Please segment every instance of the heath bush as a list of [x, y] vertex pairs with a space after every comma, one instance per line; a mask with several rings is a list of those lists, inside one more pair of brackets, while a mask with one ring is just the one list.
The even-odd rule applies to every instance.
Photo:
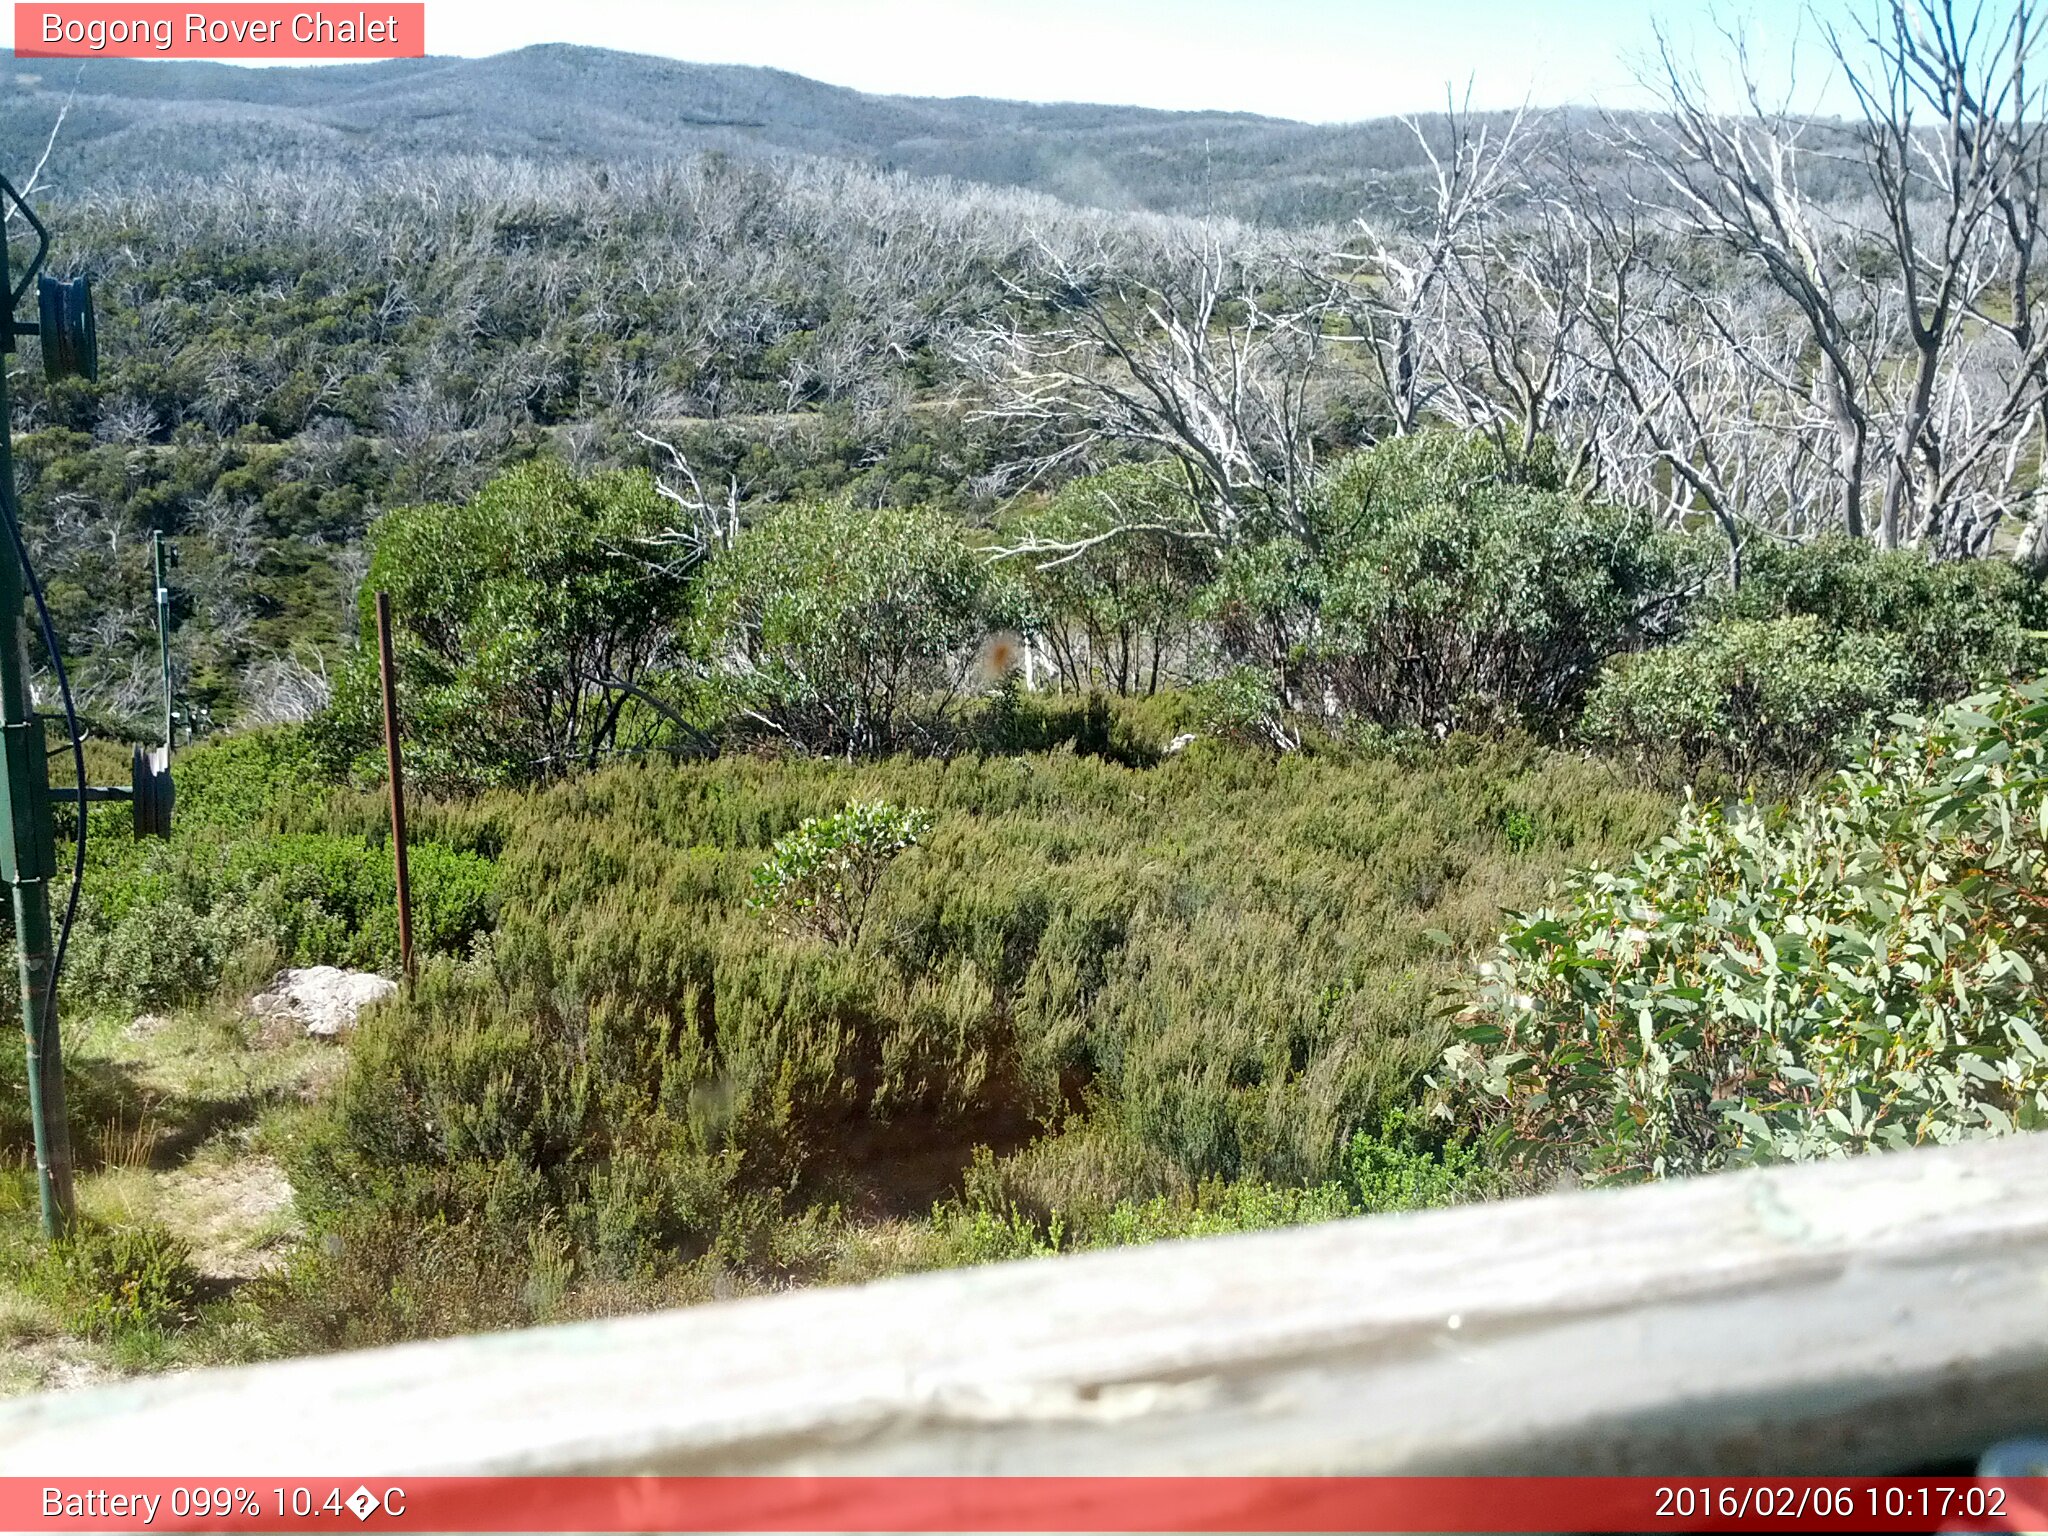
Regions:
[[1650, 772], [1676, 771], [1691, 780], [1710, 762], [1726, 769], [1740, 785], [1765, 774], [1798, 780], [1846, 760], [1869, 741], [1877, 723], [1907, 700], [1912, 667], [1900, 647], [1886, 636], [1830, 630], [1810, 614], [1791, 618], [1718, 621], [1660, 649], [1616, 658], [1607, 665], [1587, 702], [1580, 728], [1584, 738]]
[[1898, 731], [1824, 789], [1781, 811], [1691, 806], [1670, 836], [1620, 871], [1589, 870], [1570, 879], [1552, 904], [1510, 925], [1437, 1078], [1442, 1109], [1460, 1123], [1485, 1130], [1509, 1160], [1529, 1170], [1575, 1169], [1602, 1179], [1654, 1178], [1738, 1162], [1825, 1157], [2048, 1125], [2048, 1015], [2036, 977], [2047, 960], [2040, 893], [2048, 873], [2048, 684], [2032, 683], [1973, 698]]
[[774, 511], [745, 529], [730, 549], [713, 560], [705, 579], [699, 641], [723, 696], [739, 717], [802, 749], [831, 754], [862, 754], [916, 743], [941, 725], [973, 668], [972, 645], [990, 625], [991, 578], [986, 560], [969, 546], [965, 526], [954, 516], [926, 507], [864, 509], [846, 502], [803, 502]]

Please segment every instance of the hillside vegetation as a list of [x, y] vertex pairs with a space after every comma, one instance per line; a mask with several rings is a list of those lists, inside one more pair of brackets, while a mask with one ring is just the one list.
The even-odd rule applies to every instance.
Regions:
[[[1622, 856], [1668, 823], [1670, 802], [1584, 761], [1526, 744], [1466, 743], [1451, 753], [1272, 759], [1259, 749], [1211, 742], [1156, 762], [1171, 716], [1119, 710], [1107, 749], [853, 763], [739, 758], [699, 766], [625, 765], [559, 785], [422, 804], [413, 854], [428, 962], [413, 997], [365, 1016], [339, 1082], [312, 1104], [259, 1098], [235, 1144], [288, 1169], [308, 1235], [290, 1267], [232, 1297], [161, 1318], [144, 1359], [353, 1343], [516, 1323], [719, 1293], [1441, 1200], [1485, 1187], [1478, 1168], [1410, 1114], [1413, 1082], [1449, 1039], [1437, 996], [1493, 931], [1501, 904], [1529, 901], [1572, 862]], [[76, 987], [163, 1010], [248, 985], [282, 961], [392, 963], [381, 801], [340, 788], [309, 798], [304, 740], [290, 732], [241, 738], [186, 758], [182, 831], [169, 845], [114, 844], [94, 877]], [[805, 818], [872, 801], [922, 808], [931, 830], [889, 866], [857, 938], [834, 943], [754, 909], [755, 871]], [[131, 1058], [164, 1036], [129, 1044], [117, 1029], [72, 1054], [90, 1212], [148, 1212], [116, 1142], [142, 1119]], [[196, 1149], [169, 1137], [145, 1157], [174, 1172]], [[275, 1057], [229, 1015], [235, 1051]]]
[[[1806, 1028], [1747, 1001], [1720, 935], [1796, 957], [1792, 933], [1828, 931], [1830, 965], [1851, 965], [1846, 919], [1777, 915], [1781, 882], [1739, 852], [1755, 844], [1861, 884], [1910, 857], [1909, 892], [1961, 866], [1856, 785], [1795, 812], [1682, 812], [1674, 785], [1712, 782], [1797, 801], [1821, 757], [1887, 738], [1887, 712], [2039, 661], [2038, 586], [2006, 564], [1948, 567], [1826, 543], [1756, 563], [1733, 610], [1708, 535], [1671, 535], [1565, 493], [1481, 441], [1427, 434], [1374, 448], [1330, 477], [1350, 535], [1305, 567], [1338, 616], [1317, 641], [1189, 689], [1033, 690], [984, 637], [1057, 602], [1083, 655], [1115, 629], [1106, 593], [1133, 591], [1125, 545], [1093, 588], [1065, 563], [1042, 585], [990, 563], [957, 513], [800, 502], [689, 558], [628, 554], [660, 502], [647, 479], [526, 465], [463, 505], [396, 511], [377, 526], [372, 570], [399, 595], [406, 744], [424, 785], [411, 852], [424, 971], [413, 994], [364, 1016], [337, 1075], [304, 1099], [236, 1002], [284, 963], [394, 967], [396, 941], [370, 659], [360, 651], [313, 722], [235, 736], [183, 755], [177, 836], [138, 844], [101, 819], [69, 986], [108, 1018], [74, 1062], [95, 1223], [56, 1275], [23, 1238], [15, 1262], [27, 1296], [133, 1363], [235, 1357], [549, 1320], [799, 1283], [1488, 1196], [1572, 1177], [1661, 1174], [1752, 1155], [1810, 1155], [1839, 1109], [1864, 1139], [1909, 1140], [2033, 1123], [2040, 1085], [1999, 1054], [2034, 1025], [2013, 913], [1966, 880], [1917, 945], [1947, 945], [1937, 971], [1880, 937], [1853, 941], [1883, 976], [1920, 978], [1890, 1046], [1826, 1045], [1877, 1020], [1852, 1011], [1813, 1024], [1827, 1074], [1773, 1044]], [[90, 1299], [128, 1273], [186, 1275], [180, 1205], [136, 1194], [136, 1087], [160, 1047], [119, 1027], [138, 1010], [199, 1011], [225, 1033], [255, 1096], [196, 1139], [199, 1153], [288, 1177], [296, 1227], [266, 1273], [211, 1301], [196, 1270], [175, 1303], [106, 1321]], [[1182, 667], [1301, 593], [1168, 566], [1140, 586], [1158, 629], [1132, 631]], [[1913, 1093], [1960, 1096], [1967, 1112], [1903, 1122], [1910, 1038], [1941, 1027], [1962, 1052]], [[1607, 924], [1659, 922], [1674, 938], [1643, 980], [1607, 961]], [[1758, 1076], [1728, 1105], [1678, 1043], [1695, 1027]], [[1868, 684], [1850, 702], [1777, 678], [1832, 653]], [[1668, 695], [1706, 712], [1691, 743], [1633, 715]], [[2027, 696], [1941, 728], [2038, 730]], [[176, 1179], [195, 1143], [152, 1134], [139, 1160]], [[1300, 692], [1343, 700], [1339, 724], [1285, 703], [1267, 666]], [[1609, 1058], [1647, 1006], [1657, 1036], [1643, 1064]], [[2001, 797], [2026, 803], [2010, 746], [1981, 760]], [[1793, 709], [1783, 741], [1750, 728], [1761, 699]], [[1601, 1126], [1674, 1127], [1610, 1148]], [[1508, 963], [1473, 979], [1505, 920]], [[1869, 771], [1916, 759], [1911, 732]], [[1752, 647], [1790, 625], [1796, 656]], [[1903, 925], [1895, 896], [1852, 898]], [[1412, 681], [1372, 691], [1397, 662]]]
[[[1115, 110], [869, 100], [783, 77], [558, 53], [295, 74], [96, 70], [60, 140], [72, 176], [178, 113], [277, 134], [225, 174], [61, 186], [58, 260], [96, 278], [107, 367], [96, 385], [11, 373], [27, 525], [104, 775], [157, 729], [148, 535], [172, 543], [179, 803], [174, 837], [139, 843], [97, 808], [64, 990], [84, 1219], [60, 1244], [35, 1242], [27, 1165], [0, 1180], [0, 1332], [36, 1355], [16, 1384], [524, 1324], [795, 1284], [2037, 1128], [2046, 1109], [2037, 951], [2048, 614], [2048, 327], [2039, 323], [2048, 108], [2020, 37], [1914, 29], [1903, 11], [1842, 65], [1949, 84], [1939, 120], [1879, 89], [1847, 124], [1709, 111], [1690, 70], [1667, 58], [1662, 113], [1446, 115], [1342, 228], [1187, 211], [1189, 122]], [[251, 1005], [285, 965], [397, 969], [374, 593], [391, 598], [399, 739], [412, 789], [418, 981], [323, 1046]], [[1071, 132], [1159, 173], [1122, 213], [1027, 191]], [[693, 112], [700, 132], [817, 152], [643, 157], [634, 146]], [[1202, 121], [1246, 180], [1285, 142], [1325, 143], [1292, 125]], [[503, 152], [560, 129], [612, 147], [544, 164]], [[359, 119], [378, 169], [308, 145]], [[980, 183], [863, 164], [913, 147]], [[515, 112], [512, 86], [575, 87]]]
[[[34, 164], [59, 107], [72, 105], [50, 172], [59, 187], [137, 183], [147, 178], [244, 171], [252, 166], [366, 171], [398, 160], [477, 155], [624, 167], [712, 151], [756, 157], [799, 154], [851, 160], [873, 168], [1013, 187], [1107, 209], [1215, 215], [1302, 226], [1344, 219], [1368, 201], [1391, 205], [1426, 181], [1426, 154], [1404, 123], [1387, 118], [1325, 127], [1230, 112], [1168, 112], [1121, 106], [875, 96], [767, 68], [707, 65], [566, 45], [541, 45], [483, 59], [441, 58], [285, 69], [252, 69], [179, 60], [16, 61], [0, 52], [0, 164]], [[1360, 100], [1359, 117], [1375, 118], [1373, 102]]]

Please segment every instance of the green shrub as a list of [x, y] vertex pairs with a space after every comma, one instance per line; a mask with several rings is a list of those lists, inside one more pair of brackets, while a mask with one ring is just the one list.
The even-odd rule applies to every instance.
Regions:
[[595, 764], [616, 748], [660, 745], [697, 750], [704, 744], [679, 710], [670, 675], [687, 660], [682, 643], [692, 596], [692, 551], [667, 540], [671, 510], [645, 472], [578, 478], [557, 461], [544, 459], [507, 471], [463, 504], [399, 507], [384, 514], [371, 529], [372, 556], [361, 597], [360, 643], [340, 678], [320, 739], [331, 762], [368, 754], [366, 774], [381, 778], [382, 763], [374, 751], [381, 727], [373, 594], [389, 590], [409, 774], [421, 783], [465, 786], [536, 779]]
[[1429, 432], [1392, 440], [1339, 462], [1320, 486], [1316, 541], [1276, 541], [1232, 551], [1204, 600], [1228, 651], [1263, 668], [1290, 706], [1346, 715], [1376, 725], [1438, 732], [1569, 723], [1604, 659], [1655, 642], [1676, 624], [1695, 559], [1687, 542], [1660, 534], [1641, 516], [1568, 493], [1547, 445], [1527, 457], [1511, 457], [1476, 435]]
[[1069, 748], [1083, 755], [1104, 757], [1130, 767], [1155, 766], [1172, 740], [1195, 723], [1198, 711], [1191, 693], [1181, 692], [1130, 698], [1096, 692], [1085, 694], [1026, 691], [1014, 670], [1005, 676], [982, 700], [979, 710], [966, 720], [963, 736], [984, 754], [1012, 756]]
[[1298, 744], [1298, 733], [1289, 720], [1283, 699], [1269, 674], [1254, 666], [1240, 666], [1195, 689], [1201, 732], [1244, 745], [1289, 751]]
[[[994, 1146], [996, 1167], [1103, 1149], [1096, 1168], [987, 1182], [962, 1253], [1033, 1252], [1058, 1215], [1067, 1245], [1347, 1210], [1355, 1134], [1404, 1101], [1445, 1040], [1432, 998], [1496, 930], [1502, 892], [1531, 894], [1569, 859], [1622, 853], [1667, 825], [1668, 803], [1575, 756], [1469, 741], [1428, 757], [1269, 756], [1214, 742], [1141, 771], [1064, 747], [1036, 758], [756, 759], [618, 767], [541, 790], [504, 790], [436, 813], [435, 834], [454, 847], [495, 835], [497, 925], [468, 961], [425, 966], [413, 994], [365, 1017], [344, 1078], [289, 1151], [294, 1185], [309, 1222], [342, 1241], [320, 1282], [364, 1309], [403, 1307], [422, 1331], [455, 1325], [468, 1275], [504, 1274], [504, 1322], [525, 1320], [526, 1236], [544, 1219], [568, 1244], [533, 1285], [551, 1295], [567, 1263], [572, 1314], [596, 1286], [652, 1296], [720, 1274], [763, 1285], [833, 1272], [847, 1222], [921, 1215], [956, 1191], [974, 1145]], [[934, 829], [873, 888], [858, 946], [763, 943], [753, 873], [805, 820], [876, 802], [929, 808]], [[1396, 1137], [1365, 1182], [1384, 1203], [1425, 1198], [1436, 1148]], [[438, 1291], [400, 1238], [431, 1230], [451, 1279]], [[321, 1336], [367, 1340], [370, 1326], [330, 1311], [306, 1325]], [[1499, 829], [1513, 807], [1539, 830], [1528, 849], [1507, 847]], [[931, 1236], [904, 1263], [953, 1250]]]
[[1509, 848], [1519, 852], [1534, 846], [1539, 832], [1534, 818], [1525, 808], [1507, 808], [1502, 815], [1502, 838]]
[[[99, 869], [88, 885], [67, 971], [70, 982], [92, 999], [134, 1007], [166, 1007], [210, 991], [235, 955], [260, 949], [282, 964], [391, 969], [397, 956], [395, 885], [389, 850], [366, 839], [304, 833], [242, 839], [201, 827], [172, 841], [139, 847], [117, 867]], [[464, 953], [491, 924], [495, 873], [489, 860], [420, 842], [411, 848], [415, 942], [422, 953]]]
[[1230, 1182], [1208, 1180], [1184, 1197], [1154, 1196], [1146, 1200], [1120, 1202], [1090, 1231], [1085, 1247], [1116, 1246], [1309, 1224], [1359, 1214], [1343, 1187], [1333, 1181], [1306, 1187], [1284, 1187], [1253, 1180]]
[[317, 791], [323, 778], [313, 737], [303, 727], [252, 731], [208, 739], [201, 747], [179, 753], [174, 762], [176, 789], [174, 828], [180, 833], [200, 827], [223, 827], [245, 834], [275, 826], [281, 810], [305, 805], [309, 791]]
[[1574, 1167], [1601, 1178], [1653, 1178], [1742, 1161], [1811, 1158], [2048, 1124], [2048, 1012], [2035, 976], [2046, 965], [2039, 891], [2048, 875], [2048, 684], [2033, 683], [1965, 701], [1884, 741], [1828, 788], [1781, 812], [1692, 807], [1674, 833], [1623, 871], [1574, 875], [1553, 906], [1513, 922], [1470, 1005], [1438, 1079], [1442, 1106], [1461, 1123], [1485, 1129], [1517, 1164], [1534, 1169]]
[[1675, 769], [1691, 780], [1709, 763], [1719, 764], [1741, 784], [1767, 774], [1799, 779], [1845, 760], [1869, 741], [1876, 721], [1908, 700], [1911, 665], [1887, 636], [1829, 631], [1813, 616], [1717, 622], [1660, 649], [1616, 658], [1607, 665], [1587, 702], [1580, 729], [1585, 739], [1654, 773]]
[[803, 750], [847, 755], [878, 752], [928, 737], [943, 721], [973, 666], [967, 647], [989, 627], [990, 576], [958, 519], [926, 507], [862, 509], [844, 502], [804, 502], [781, 509], [750, 526], [711, 565], [706, 578], [700, 640], [723, 695], [737, 714]]
[[1075, 1215], [1057, 1208], [1042, 1216], [1017, 1203], [972, 1190], [961, 1200], [944, 1203], [933, 1211], [928, 1233], [933, 1245], [922, 1261], [932, 1267], [998, 1262], [1100, 1248], [1302, 1225], [1360, 1214], [1346, 1186], [1332, 1180], [1308, 1187], [1279, 1186], [1255, 1180], [1228, 1181], [1211, 1178], [1183, 1190], [1120, 1201]]
[[827, 817], [809, 818], [773, 845], [768, 859], [754, 870], [748, 906], [778, 924], [837, 945], [856, 945], [876, 889], [889, 866], [904, 852], [916, 846], [931, 830], [932, 818], [922, 810], [875, 802], [851, 804]]
[[1196, 593], [1210, 573], [1213, 558], [1205, 542], [1188, 535], [1199, 528], [1184, 490], [1158, 465], [1128, 465], [1070, 482], [1044, 503], [1028, 503], [1013, 511], [1002, 528], [1005, 544], [1043, 550], [1013, 557], [1011, 565], [1024, 589], [1030, 627], [1056, 662], [1058, 689], [1083, 693], [1100, 686], [1121, 695], [1155, 693], [1185, 660], [1192, 635]]
[[983, 1151], [968, 1176], [964, 1197], [943, 1203], [931, 1214], [932, 1264], [966, 1264], [1032, 1257], [1059, 1252], [1299, 1225], [1359, 1215], [1430, 1208], [1481, 1197], [1492, 1185], [1475, 1146], [1449, 1140], [1412, 1110], [1400, 1106], [1380, 1116], [1377, 1130], [1359, 1130], [1344, 1148], [1338, 1176], [1303, 1186], [1280, 1185], [1258, 1179], [1225, 1180], [1213, 1177], [1142, 1197], [1048, 1203], [1032, 1198], [1027, 1178], [1021, 1180]]
[[509, 1227], [494, 1229], [479, 1220], [451, 1222], [437, 1212], [413, 1213], [402, 1200], [385, 1200], [333, 1215], [295, 1252], [289, 1266], [252, 1281], [251, 1296], [269, 1331], [294, 1351], [371, 1347], [423, 1336], [484, 1332], [554, 1321], [566, 1283], [555, 1229], [545, 1220], [522, 1240]]
[[1474, 1198], [1487, 1187], [1487, 1171], [1477, 1148], [1469, 1143], [1446, 1140], [1441, 1127], [1432, 1127], [1412, 1108], [1402, 1105], [1384, 1113], [1376, 1131], [1359, 1131], [1345, 1148], [1343, 1181], [1358, 1210], [1369, 1213], [1433, 1208]]
[[1440, 731], [1569, 721], [1606, 657], [1651, 643], [1675, 621], [1682, 582], [1678, 546], [1635, 513], [1582, 499], [1559, 488], [1547, 464], [1509, 461], [1477, 439], [1426, 434], [1390, 442], [1346, 461], [1331, 476], [1327, 517], [1340, 532], [1333, 545], [1321, 636], [1313, 649], [1339, 705], [1377, 724], [1419, 726]]
[[1974, 559], [1931, 562], [1920, 552], [1878, 550], [1870, 541], [1830, 535], [1798, 546], [1758, 539], [1746, 550], [1742, 585], [1733, 593], [1718, 591], [1704, 606], [1705, 617], [1764, 620], [1808, 616], [1835, 633], [1879, 636], [1901, 664], [1900, 699], [1922, 706], [1935, 705], [2048, 668], [2048, 587], [2004, 559]]
[[[331, 964], [387, 970], [396, 964], [395, 884], [388, 841], [381, 833], [381, 806], [351, 815], [350, 797], [320, 782], [307, 732], [292, 730], [228, 737], [181, 754], [175, 764], [180, 801], [172, 839], [137, 841], [115, 822], [95, 825], [78, 925], [67, 961], [66, 986], [91, 1002], [160, 1009], [210, 992], [241, 956], [256, 966]], [[422, 953], [465, 953], [494, 922], [496, 868], [481, 854], [416, 836], [411, 847], [415, 940]]]
[[1297, 538], [1275, 538], [1231, 547], [1219, 559], [1216, 577], [1198, 596], [1197, 615], [1212, 632], [1226, 661], [1267, 679], [1276, 699], [1289, 708], [1301, 705], [1316, 686], [1314, 646], [1320, 634], [1330, 568], [1321, 551]]
[[152, 1226], [108, 1226], [81, 1220], [61, 1240], [38, 1250], [21, 1277], [25, 1288], [53, 1306], [66, 1330], [83, 1337], [106, 1338], [135, 1330], [160, 1330], [190, 1320], [198, 1301], [199, 1279], [184, 1243], [164, 1231]]

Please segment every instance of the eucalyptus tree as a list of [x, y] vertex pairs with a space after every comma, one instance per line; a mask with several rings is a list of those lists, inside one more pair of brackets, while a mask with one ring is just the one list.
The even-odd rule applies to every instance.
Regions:
[[963, 351], [988, 390], [976, 414], [1046, 436], [1052, 445], [1036, 467], [1042, 472], [1089, 460], [1103, 449], [1154, 454], [1176, 467], [1185, 487], [1184, 515], [1148, 530], [1218, 547], [1277, 534], [1315, 543], [1316, 448], [1314, 434], [1330, 345], [1323, 289], [1302, 281], [1303, 242], [1262, 239], [1228, 225], [1169, 228], [1158, 241], [1098, 237], [1083, 244], [1057, 245], [1041, 237], [1020, 274], [1004, 280], [1010, 304], [1000, 322], [963, 336]]
[[[1457, 404], [1443, 351], [1460, 334], [1504, 337], [1522, 318], [1520, 304], [1486, 302], [1502, 296], [1484, 282], [1491, 244], [1499, 235], [1503, 207], [1520, 189], [1532, 140], [1530, 115], [1518, 110], [1497, 123], [1471, 111], [1469, 86], [1463, 103], [1449, 98], [1438, 130], [1444, 145], [1417, 119], [1405, 120], [1427, 164], [1424, 202], [1388, 217], [1361, 216], [1355, 223], [1353, 246], [1334, 255], [1338, 276], [1328, 295], [1378, 375], [1395, 435], [1415, 431], [1434, 410]], [[1490, 351], [1488, 363], [1510, 362], [1503, 383], [1539, 392], [1544, 388], [1519, 365], [1519, 348]]]
[[[1825, 452], [1839, 528], [1887, 548], [1924, 547], [1939, 555], [1983, 553], [2011, 515], [2030, 516], [2048, 416], [2048, 337], [2037, 319], [2045, 101], [2028, 64], [2041, 32], [2036, 1], [1889, 0], [1855, 24], [1821, 18], [1829, 55], [1858, 109], [1845, 124], [1820, 122], [1770, 102], [1739, 36], [1730, 39], [1744, 109], [1716, 111], [1698, 69], [1662, 38], [1651, 78], [1666, 110], [1617, 125], [1626, 148], [1657, 177], [1679, 233], [1716, 248], [1768, 283], [1795, 328], [1791, 339], [1717, 327], [1772, 392], [1757, 420], [1797, 443], [1789, 459]], [[1726, 277], [1709, 262], [1693, 287], [1705, 314]], [[1795, 516], [1788, 483], [1779, 506], [1743, 508], [1768, 523]], [[2019, 544], [2023, 558], [2042, 560], [2041, 536], [2030, 528]]]

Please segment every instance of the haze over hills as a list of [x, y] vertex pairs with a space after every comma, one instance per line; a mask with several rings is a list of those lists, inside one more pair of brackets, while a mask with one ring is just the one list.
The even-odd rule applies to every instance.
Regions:
[[47, 179], [72, 190], [245, 165], [477, 153], [608, 162], [670, 157], [714, 149], [741, 153], [788, 152], [853, 158], [885, 167], [1031, 189], [1095, 206], [1236, 215], [1281, 224], [1345, 219], [1424, 163], [1408, 127], [1391, 119], [1321, 126], [1228, 112], [1171, 112], [1119, 106], [876, 96], [761, 67], [708, 65], [566, 45], [545, 45], [481, 59], [435, 58], [307, 68], [246, 68], [192, 61], [0, 59], [0, 163], [14, 172], [34, 162], [67, 95], [73, 102]]

